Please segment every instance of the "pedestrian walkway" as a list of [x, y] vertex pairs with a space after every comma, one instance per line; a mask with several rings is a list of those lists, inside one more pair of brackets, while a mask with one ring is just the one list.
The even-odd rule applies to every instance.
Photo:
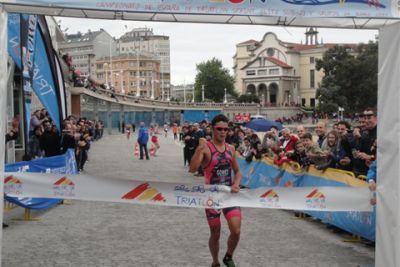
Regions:
[[[209, 229], [205, 218], [204, 210], [102, 202], [80, 201], [72, 201], [70, 205], [61, 205], [45, 212], [35, 213], [42, 220], [30, 222], [11, 220], [22, 217], [23, 210], [19, 208], [5, 214], [5, 221], [10, 226], [3, 231], [3, 249], [2, 262], [3, 266], [119, 266], [211, 266], [211, 257], [208, 250]], [[305, 266], [309, 267], [334, 266], [374, 266], [374, 249], [358, 243], [346, 243], [342, 241], [345, 236], [334, 233], [323, 224], [314, 221], [294, 220], [293, 212], [289, 211], [244, 208], [243, 215], [241, 240], [234, 257], [239, 266], [275, 266], [290, 267]], [[145, 161], [133, 156], [135, 134], [128, 141], [122, 133], [105, 137], [92, 145], [85, 173], [96, 176], [103, 176], [112, 179], [124, 179], [191, 182], [198, 182], [203, 180], [190, 174], [183, 165], [182, 147], [171, 137], [158, 136], [161, 147], [157, 156]], [[221, 259], [225, 251], [228, 231], [225, 221], [222, 219], [221, 250]], [[92, 190], [96, 190], [95, 183]]]

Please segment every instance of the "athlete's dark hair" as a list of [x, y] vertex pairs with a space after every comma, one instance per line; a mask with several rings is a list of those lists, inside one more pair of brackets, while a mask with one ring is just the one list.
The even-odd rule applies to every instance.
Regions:
[[217, 116], [213, 118], [212, 123], [211, 121], [212, 126], [216, 126], [215, 125], [220, 122], [224, 122], [229, 123], [229, 119], [224, 115], [222, 114], [221, 114], [217, 115]]

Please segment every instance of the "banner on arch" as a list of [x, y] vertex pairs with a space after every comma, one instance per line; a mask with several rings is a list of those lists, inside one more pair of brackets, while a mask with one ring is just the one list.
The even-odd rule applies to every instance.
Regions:
[[44, 7], [82, 9], [102, 11], [151, 13], [193, 15], [216, 15], [239, 16], [288, 17], [330, 18], [341, 17], [367, 17], [390, 18], [399, 17], [398, 1], [384, 0], [292, 0], [271, 1], [263, 0], [154, 0], [123, 0], [115, 1], [105, 0], [101, 1], [97, 0], [89, 0], [85, 1], [75, 0], [64, 1], [58, 0], [0, 0], [0, 3], [19, 5], [25, 5], [37, 7]]

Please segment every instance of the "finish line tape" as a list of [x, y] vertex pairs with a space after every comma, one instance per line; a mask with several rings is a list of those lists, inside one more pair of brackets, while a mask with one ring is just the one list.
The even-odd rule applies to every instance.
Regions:
[[371, 211], [372, 207], [369, 202], [371, 195], [368, 188], [348, 187], [268, 187], [253, 189], [241, 189], [239, 193], [230, 193], [230, 187], [222, 185], [211, 185], [183, 183], [143, 181], [126, 180], [85, 175], [70, 175], [35, 173], [4, 173], [4, 193], [12, 197], [24, 198], [28, 197], [53, 198], [114, 202], [197, 208], [213, 208], [218, 209], [235, 206], [245, 207], [279, 209], [321, 211]]

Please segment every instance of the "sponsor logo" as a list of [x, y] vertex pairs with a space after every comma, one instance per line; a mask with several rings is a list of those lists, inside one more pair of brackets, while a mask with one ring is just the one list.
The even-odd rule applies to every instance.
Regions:
[[4, 192], [5, 194], [14, 195], [21, 195], [23, 191], [23, 188], [22, 183], [20, 180], [13, 176], [9, 176], [4, 179]]
[[53, 192], [54, 196], [61, 197], [74, 197], [75, 195], [75, 184], [71, 180], [66, 177], [63, 177], [61, 178], [53, 184]]
[[306, 196], [306, 201], [305, 199], [306, 205], [306, 207], [310, 209], [326, 209], [326, 198], [324, 194], [318, 191], [318, 189], [314, 189], [313, 191]]
[[176, 204], [180, 206], [191, 207], [196, 207], [213, 208], [218, 209], [216, 208], [221, 208], [222, 204], [220, 200], [216, 200], [212, 197], [210, 196], [207, 198], [200, 197], [186, 196], [175, 196], [176, 200]]
[[260, 196], [260, 203], [264, 204], [262, 205], [264, 206], [272, 208], [279, 208], [280, 206], [279, 199], [279, 195], [272, 189], [271, 189], [267, 191]]
[[166, 202], [166, 200], [164, 196], [155, 188], [150, 186], [149, 183], [143, 183], [132, 190], [123, 196], [122, 195], [122, 199], [136, 200], [141, 201], [149, 201], [162, 202]]

